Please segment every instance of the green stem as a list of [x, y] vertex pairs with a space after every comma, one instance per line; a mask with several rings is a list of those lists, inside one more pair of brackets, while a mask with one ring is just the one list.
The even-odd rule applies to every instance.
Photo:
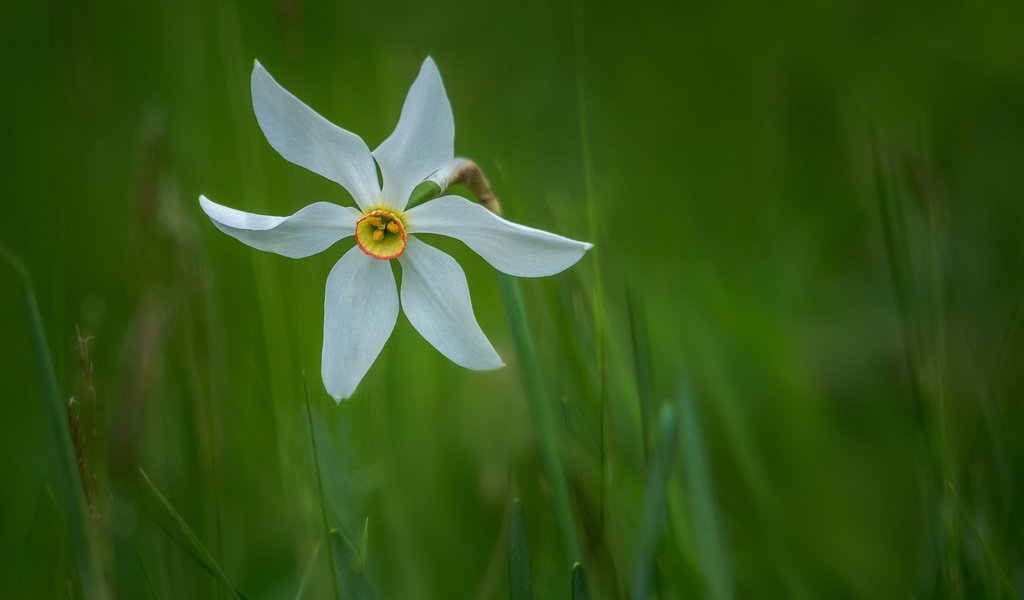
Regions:
[[67, 413], [59, 388], [38, 305], [27, 269], [8, 249], [0, 247], [0, 257], [12, 267], [22, 283], [22, 301], [30, 332], [38, 374], [40, 378], [44, 407], [55, 439], [68, 522], [80, 571], [81, 581], [84, 596], [88, 598], [105, 598], [109, 596], [100, 563], [97, 545], [91, 530], [91, 523], [81, 475], [79, 471], [67, 422]]
[[551, 489], [556, 518], [565, 549], [571, 561], [581, 560], [580, 550], [570, 500], [565, 471], [558, 445], [559, 436], [557, 431], [549, 394], [543, 380], [540, 363], [532, 337], [518, 280], [508, 275], [499, 274], [499, 281], [520, 366], [529, 409], [539, 437], [542, 460]]
[[334, 598], [340, 599], [335, 563], [332, 546], [327, 512], [327, 508], [319, 462], [318, 451], [314, 426], [312, 418], [305, 375], [303, 373], [303, 387], [308, 421], [310, 429], [312, 449], [319, 493], [320, 497], [322, 523], [326, 541], [328, 562], [331, 572], [331, 581]]

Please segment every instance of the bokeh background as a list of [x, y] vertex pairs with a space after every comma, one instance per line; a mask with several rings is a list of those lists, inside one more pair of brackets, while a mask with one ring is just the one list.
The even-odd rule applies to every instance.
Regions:
[[[520, 2], [509, 3], [262, 2], [5, 0], [0, 7], [0, 240], [30, 271], [88, 499], [90, 529], [111, 595], [127, 598], [232, 597], [275, 598], [377, 595], [392, 598], [498, 598], [510, 595], [509, 539], [525, 532], [534, 595], [569, 598], [571, 563], [583, 562], [593, 597], [823, 597], [1014, 597], [1024, 589], [1023, 299], [1024, 295], [1024, 6], [1015, 2]], [[436, 239], [466, 270], [478, 320], [509, 367], [496, 372], [472, 373], [447, 362], [401, 318], [392, 338], [353, 398], [335, 406], [319, 380], [324, 282], [349, 241], [300, 262], [255, 251], [216, 231], [198, 208], [199, 193], [243, 210], [286, 215], [317, 199], [350, 204], [346, 191], [279, 158], [262, 136], [251, 110], [248, 78], [254, 58], [321, 114], [376, 145], [389, 133], [420, 63], [429, 54], [440, 66], [456, 119], [456, 152], [482, 164], [512, 220], [596, 243], [596, 248], [565, 274], [520, 282], [558, 431], [581, 553], [573, 557], [558, 532], [538, 437], [494, 270], [457, 241]], [[87, 596], [73, 546], [65, 486], [16, 275], [0, 267], [3, 393], [0, 427], [0, 596], [32, 598]], [[520, 497], [525, 526], [517, 524], [512, 499]]]

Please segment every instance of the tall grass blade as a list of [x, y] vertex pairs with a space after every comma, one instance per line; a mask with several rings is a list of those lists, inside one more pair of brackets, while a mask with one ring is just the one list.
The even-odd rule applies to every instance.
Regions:
[[184, 538], [184, 542], [174, 532], [167, 530], [168, 534], [191, 556], [206, 570], [213, 576], [236, 598], [244, 600], [245, 596], [238, 592], [227, 576], [198, 537], [180, 514], [163, 494], [152, 482], [141, 467], [139, 471], [143, 479], [159, 502], [176, 525], [178, 531]]
[[515, 498], [510, 516], [508, 544], [508, 567], [510, 600], [530, 600], [532, 596], [532, 581], [530, 567], [530, 558], [526, 528], [521, 501]]
[[311, 414], [306, 376], [303, 372], [303, 389], [307, 415], [310, 432], [314, 464], [321, 507], [322, 526], [327, 543], [327, 552], [328, 564], [331, 574], [330, 579], [334, 598], [340, 599], [338, 581], [338, 574], [336, 570], [336, 559], [333, 554], [334, 552], [327, 512], [327, 507], [319, 461], [319, 456], [314, 426]]
[[685, 471], [685, 477], [697, 547], [697, 554], [708, 588], [710, 598], [727, 599], [735, 596], [730, 566], [721, 533], [714, 497], [712, 480], [702, 437], [697, 405], [688, 387], [682, 382], [678, 391], [678, 402], [681, 420], [682, 454]]
[[578, 562], [573, 565], [572, 574], [572, 589], [571, 596], [572, 600], [590, 600], [590, 593], [585, 570], [584, 565]]
[[22, 305], [28, 326], [37, 370], [43, 395], [42, 400], [55, 442], [60, 473], [60, 481], [66, 516], [78, 564], [83, 592], [89, 598], [109, 598], [97, 545], [92, 530], [89, 510], [68, 427], [66, 408], [60, 392], [40, 313], [28, 270], [18, 258], [5, 247], [0, 246], [0, 258], [9, 264], [18, 276], [22, 291]]
[[655, 561], [658, 543], [666, 521], [666, 495], [678, 438], [676, 412], [671, 405], [666, 404], [661, 408], [658, 424], [658, 434], [649, 467], [644, 496], [643, 515], [636, 564], [632, 586], [632, 597], [638, 600], [642, 600], [649, 597], [655, 570]]
[[508, 317], [531, 416], [538, 433], [543, 463], [552, 493], [556, 518], [565, 550], [573, 562], [581, 557], [564, 466], [559, 449], [559, 435], [555, 424], [554, 411], [541, 371], [540, 362], [533, 340], [518, 280], [508, 275], [499, 274], [499, 282]]

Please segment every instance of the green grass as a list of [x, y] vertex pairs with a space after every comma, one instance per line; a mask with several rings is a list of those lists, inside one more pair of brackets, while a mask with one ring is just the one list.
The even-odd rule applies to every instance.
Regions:
[[[0, 597], [299, 598], [748, 598], [1018, 597], [1024, 586], [1024, 407], [1024, 248], [1019, 239], [1024, 216], [1024, 10], [1017, 4], [890, 5], [594, 3], [439, 4], [182, 2], [57, 4], [17, 0], [0, 5], [0, 249], [0, 352], [4, 413], [0, 421]], [[464, 267], [480, 324], [508, 367], [483, 374], [454, 366], [423, 341], [404, 318], [353, 398], [336, 405], [319, 381], [324, 283], [347, 243], [300, 261], [256, 252], [217, 232], [198, 208], [199, 193], [240, 209], [285, 215], [315, 200], [351, 203], [342, 189], [281, 159], [263, 139], [250, 108], [248, 74], [256, 57], [293, 93], [374, 146], [389, 134], [416, 69], [427, 54], [437, 61], [454, 109], [457, 153], [481, 164], [511, 220], [597, 244], [573, 269], [543, 280], [504, 278], [459, 242], [430, 237]]]

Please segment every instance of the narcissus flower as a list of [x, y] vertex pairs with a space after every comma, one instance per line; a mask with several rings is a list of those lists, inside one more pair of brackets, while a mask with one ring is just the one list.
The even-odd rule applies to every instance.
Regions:
[[[338, 401], [351, 396], [387, 341], [396, 323], [400, 300], [410, 324], [431, 344], [454, 363], [473, 370], [491, 370], [504, 365], [476, 321], [464, 272], [453, 258], [416, 237], [419, 233], [438, 234], [458, 239], [501, 272], [520, 277], [552, 276], [577, 262], [592, 245], [507, 221], [480, 205], [454, 195], [442, 196], [406, 210], [413, 188], [429, 178], [446, 188], [445, 175], [457, 161], [454, 156], [454, 121], [436, 64], [428, 57], [408, 93], [395, 131], [372, 152], [360, 137], [329, 122], [279, 85], [257, 61], [250, 80], [256, 118], [269, 143], [287, 160], [342, 185], [352, 196], [358, 208], [316, 201], [288, 217], [253, 214], [222, 206], [201, 195], [199, 204], [218, 229], [252, 247], [297, 259], [324, 251], [342, 239], [354, 236], [356, 244], [333, 266], [326, 283], [322, 376], [327, 391]], [[391, 266], [396, 259], [402, 268], [400, 294]], [[384, 182], [378, 182], [377, 167]]]

